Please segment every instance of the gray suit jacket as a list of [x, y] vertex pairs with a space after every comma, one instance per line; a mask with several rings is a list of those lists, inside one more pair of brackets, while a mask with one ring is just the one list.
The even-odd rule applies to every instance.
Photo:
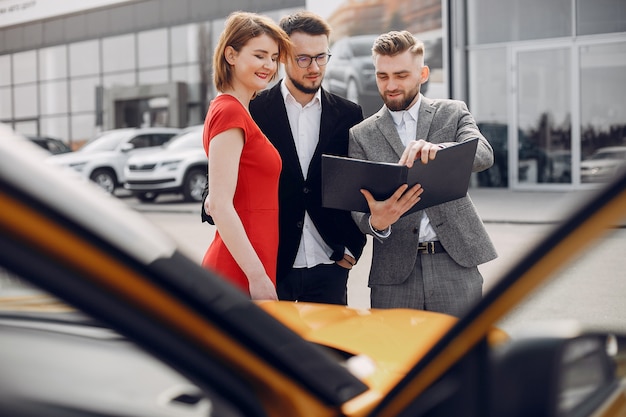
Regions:
[[[455, 262], [464, 267], [473, 267], [496, 258], [496, 251], [470, 198], [468, 194], [463, 198], [425, 209], [431, 224], [443, 246]], [[466, 141], [477, 137], [479, 141], [473, 166], [473, 172], [485, 170], [493, 164], [493, 151], [487, 140], [480, 132], [465, 103], [454, 100], [439, 100], [422, 97], [417, 123], [416, 138], [442, 144]], [[416, 258], [416, 252], [419, 239], [419, 226], [423, 211], [419, 211], [400, 218], [392, 227], [391, 237], [384, 239], [374, 238], [372, 265], [369, 278], [370, 284], [397, 284], [404, 281], [413, 268]], [[350, 129], [349, 156], [361, 159], [388, 162], [398, 162], [405, 148], [398, 134], [392, 118], [387, 108], [383, 106], [379, 111], [354, 127]], [[362, 232], [372, 234], [368, 222], [369, 214], [353, 212], [352, 216]]]

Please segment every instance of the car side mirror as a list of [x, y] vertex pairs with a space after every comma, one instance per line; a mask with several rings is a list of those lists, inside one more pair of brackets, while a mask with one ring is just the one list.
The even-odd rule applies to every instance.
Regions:
[[606, 334], [585, 334], [572, 337], [562, 337], [558, 336], [513, 338], [510, 343], [494, 351], [492, 359], [491, 400], [493, 416], [520, 417], [524, 416], [543, 417], [571, 417], [585, 415], [584, 409], [594, 410], [612, 394], [619, 385], [619, 379], [624, 377], [626, 366], [626, 337]]
[[128, 142], [123, 144], [122, 144], [120, 148], [122, 152], [128, 152], [134, 149], [135, 149], [135, 147], [133, 143]]

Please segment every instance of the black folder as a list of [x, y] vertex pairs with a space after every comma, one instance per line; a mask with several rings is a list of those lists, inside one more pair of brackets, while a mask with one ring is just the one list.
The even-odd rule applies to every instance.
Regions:
[[368, 213], [369, 209], [365, 197], [361, 194], [360, 189], [367, 189], [379, 202], [388, 198], [404, 183], [412, 186], [419, 183], [424, 190], [418, 203], [405, 213], [405, 215], [428, 207], [457, 199], [465, 196], [467, 192], [474, 159], [477, 147], [478, 139], [474, 139], [447, 147], [438, 151], [435, 159], [424, 164], [418, 159], [411, 168], [394, 163], [377, 162], [324, 154], [322, 158], [322, 203], [323, 207]]

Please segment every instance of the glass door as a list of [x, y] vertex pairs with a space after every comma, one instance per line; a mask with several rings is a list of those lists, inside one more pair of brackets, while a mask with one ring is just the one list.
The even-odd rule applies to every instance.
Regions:
[[572, 99], [578, 95], [572, 90], [573, 80], [571, 45], [562, 45], [539, 47], [535, 46], [531, 48], [518, 47], [513, 50], [514, 73], [512, 79], [515, 84], [511, 98], [513, 111], [512, 130], [512, 150], [518, 150], [509, 153], [512, 180], [511, 187], [520, 189], [561, 188], [571, 188], [572, 180], [572, 140], [573, 134], [572, 111], [575, 107]]

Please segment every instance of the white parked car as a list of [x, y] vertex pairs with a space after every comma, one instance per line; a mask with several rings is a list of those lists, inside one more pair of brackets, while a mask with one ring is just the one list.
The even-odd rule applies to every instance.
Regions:
[[581, 182], [604, 182], [610, 180], [616, 176], [620, 168], [623, 168], [626, 164], [626, 146], [612, 146], [597, 149], [588, 159], [581, 161]]
[[178, 136], [173, 138], [158, 151], [153, 153], [143, 155], [136, 155], [128, 159], [124, 172], [126, 180], [124, 187], [140, 200], [146, 202], [153, 201], [161, 194], [182, 194], [186, 201], [198, 202], [202, 200], [202, 195], [207, 182], [208, 163], [202, 140], [203, 125], [197, 125], [187, 129]]
[[135, 154], [150, 151], [154, 151], [182, 130], [177, 128], [168, 128], [152, 127], [150, 128], [130, 128], [116, 129], [103, 132], [75, 152], [50, 156], [47, 161], [52, 164], [72, 168], [86, 178], [93, 181], [109, 193], [113, 193], [115, 189], [120, 187], [125, 183], [124, 167], [128, 158]]

